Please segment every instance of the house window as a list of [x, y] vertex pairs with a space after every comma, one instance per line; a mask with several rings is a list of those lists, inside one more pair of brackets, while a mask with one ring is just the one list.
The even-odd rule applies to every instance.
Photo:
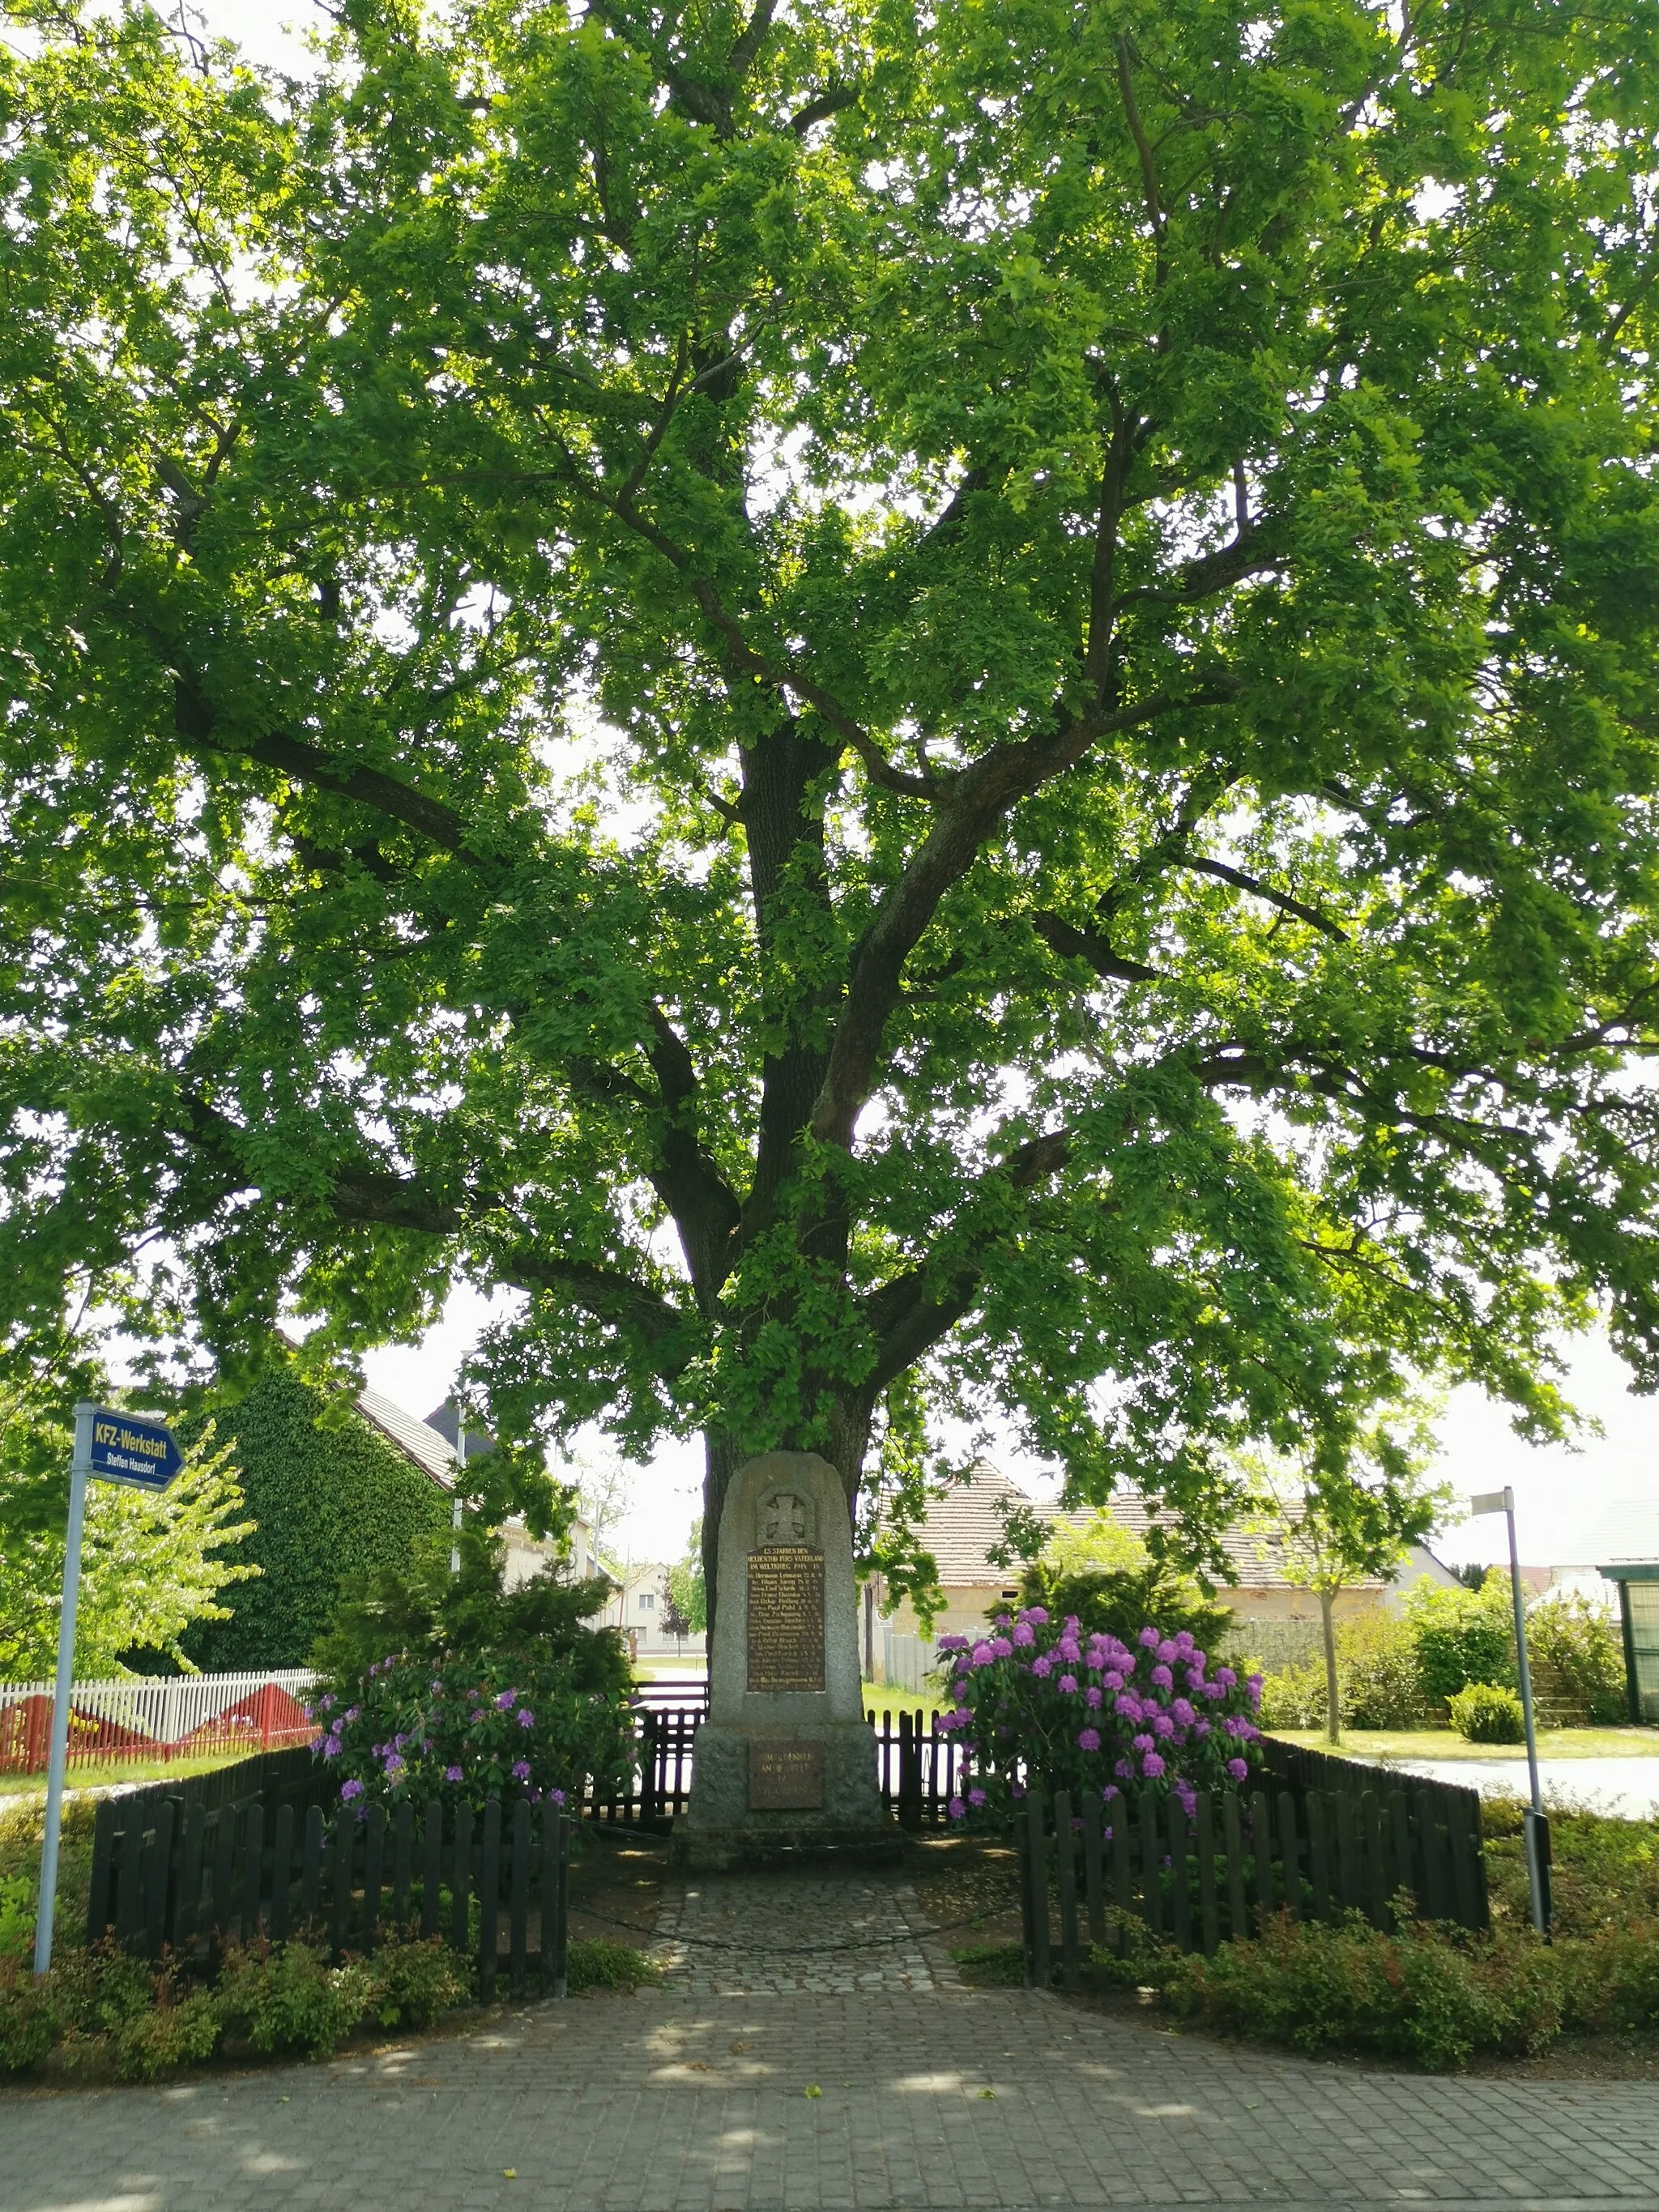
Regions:
[[642, 1613], [654, 1610], [655, 1598], [653, 1593], [644, 1593], [640, 1595], [638, 1601], [638, 1609]]
[[1000, 1596], [1004, 1601], [1012, 1601], [1017, 1599], [1019, 1594], [1018, 1588], [1004, 1588], [1000, 1592]]

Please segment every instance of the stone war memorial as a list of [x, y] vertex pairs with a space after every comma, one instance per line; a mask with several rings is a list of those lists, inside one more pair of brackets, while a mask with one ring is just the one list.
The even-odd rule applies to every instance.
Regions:
[[719, 1528], [717, 1598], [711, 1650], [709, 1716], [697, 1735], [690, 1806], [674, 1832], [675, 1856], [688, 1867], [712, 1869], [781, 1862], [838, 1850], [863, 1858], [885, 1856], [899, 1847], [878, 1794], [872, 1736], [864, 1717], [857, 1650], [851, 1528], [844, 1491], [836, 1470], [817, 1455], [778, 1451], [747, 1462], [729, 1484]]

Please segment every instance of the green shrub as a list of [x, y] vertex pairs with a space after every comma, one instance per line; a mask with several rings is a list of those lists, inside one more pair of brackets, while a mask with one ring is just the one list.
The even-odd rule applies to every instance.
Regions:
[[153, 2006], [157, 1997], [158, 1977], [147, 1963], [126, 1954], [110, 1939], [88, 1949], [65, 1948], [57, 1954], [50, 1978], [65, 2030], [88, 2038], [116, 2034]]
[[351, 1958], [331, 1966], [326, 1949], [296, 1941], [274, 1946], [263, 1941], [228, 1953], [213, 1998], [224, 2031], [244, 2036], [260, 2051], [323, 2056], [368, 2021], [386, 2027], [422, 2028], [442, 2014], [471, 1999], [471, 1964], [435, 1937], [423, 1941], [389, 1941], [368, 1960]]
[[[226, 2034], [244, 2038], [261, 2052], [325, 2056], [362, 2024], [421, 2028], [471, 1996], [471, 1964], [434, 1939], [388, 1942], [369, 1960], [353, 1959], [331, 1967], [325, 1950], [301, 1942], [276, 1945], [263, 1941], [228, 1950], [216, 1987], [185, 1984], [173, 1962], [155, 1969], [108, 1945], [63, 1952], [50, 1974], [38, 1982], [21, 1960], [0, 1960], [0, 2074], [27, 2071], [58, 2046], [70, 2064], [105, 2061], [120, 2078], [150, 2081], [211, 2057]], [[611, 1945], [572, 1945], [571, 1985], [629, 1987], [651, 1972], [639, 1955]]]
[[[0, 1957], [33, 1947], [34, 1904], [44, 1834], [45, 1794], [30, 1791], [0, 1798]], [[68, 1797], [63, 1805], [56, 1915], [59, 1928], [84, 1925], [97, 1804], [91, 1794]]]
[[1164, 2002], [1181, 2017], [1288, 2043], [1303, 2051], [1340, 2046], [1411, 2057], [1431, 2071], [1461, 2068], [1479, 2053], [1531, 2054], [1545, 2048], [1560, 2034], [1566, 2012], [1562, 1962], [1542, 1947], [1518, 1936], [1473, 1943], [1452, 1931], [1417, 1925], [1385, 1936], [1353, 1914], [1339, 1927], [1276, 1919], [1256, 1942], [1224, 1944], [1214, 1957], [1166, 1955], [1157, 1975]]
[[1622, 1639], [1616, 1624], [1580, 1593], [1563, 1593], [1532, 1607], [1526, 1620], [1529, 1650], [1540, 1664], [1552, 1672], [1583, 1724], [1615, 1725], [1627, 1718], [1627, 1696]]
[[0, 1876], [0, 1960], [23, 1956], [33, 1944], [35, 1925], [36, 1884], [25, 1875]]
[[60, 2006], [49, 1982], [38, 1981], [28, 1966], [17, 1958], [0, 1958], [0, 2075], [26, 2071], [40, 2063], [58, 2039], [64, 2026]]
[[654, 1979], [655, 1969], [642, 1953], [627, 1945], [598, 1939], [571, 1942], [567, 1948], [567, 1986], [574, 1993], [592, 1987], [632, 1990]]
[[173, 1968], [155, 1970], [108, 1942], [88, 1949], [61, 1949], [49, 1974], [38, 1982], [21, 1960], [0, 1961], [0, 2072], [24, 2070], [39, 2063], [60, 2041], [108, 2049], [117, 2071], [130, 2078], [150, 2078], [190, 2057], [207, 2056], [217, 2041], [216, 2014], [206, 1992], [179, 1993]]
[[319, 2056], [331, 2051], [359, 2024], [373, 2002], [374, 1989], [368, 1967], [356, 1960], [331, 1968], [325, 1949], [295, 1941], [276, 1946], [262, 1942], [228, 1952], [215, 1996], [224, 2031], [245, 2036], [258, 2051]]
[[1407, 1622], [1377, 1607], [1342, 1620], [1338, 1627], [1338, 1659], [1344, 1724], [1368, 1729], [1401, 1729], [1419, 1726], [1426, 1717], [1426, 1703], [1417, 1641]]
[[473, 1991], [471, 1964], [436, 1937], [424, 1941], [387, 1943], [368, 1962], [374, 1985], [372, 2004], [374, 2016], [381, 2026], [420, 2029], [444, 2013], [471, 2000]]
[[[1659, 1925], [1659, 1826], [1650, 1820], [1626, 1820], [1594, 1813], [1556, 1809], [1550, 1814], [1553, 1865], [1552, 1891], [1558, 1936], [1595, 1939], [1610, 1931]], [[1529, 1917], [1529, 1893], [1522, 1839], [1525, 1804], [1518, 1796], [1484, 1799], [1482, 1820], [1489, 1883], [1494, 1913], [1520, 1926]]]
[[343, 1580], [405, 1565], [422, 1535], [441, 1536], [448, 1526], [450, 1499], [362, 1417], [288, 1373], [275, 1373], [260, 1381], [239, 1404], [216, 1413], [217, 1436], [232, 1445], [247, 1510], [258, 1527], [228, 1558], [259, 1565], [262, 1576], [236, 1590], [233, 1619], [202, 1625], [185, 1637], [185, 1648], [194, 1662], [208, 1671], [301, 1665], [333, 1616]]
[[1460, 1691], [1474, 1682], [1514, 1687], [1516, 1677], [1512, 1614], [1507, 1578], [1491, 1575], [1478, 1592], [1462, 1587], [1438, 1588], [1425, 1575], [1407, 1596], [1404, 1616], [1414, 1641], [1425, 1700], [1431, 1709], [1445, 1705]]
[[1524, 1740], [1524, 1712], [1520, 1700], [1511, 1690], [1488, 1683], [1473, 1683], [1450, 1698], [1449, 1708], [1454, 1729], [1468, 1741], [1492, 1743], [1515, 1743]]
[[223, 2031], [220, 2007], [213, 1992], [198, 1989], [179, 1996], [172, 1996], [125, 2021], [111, 2036], [112, 2056], [116, 2072], [125, 2079], [151, 2081], [174, 2071], [185, 2063], [202, 2061], [214, 2055]]
[[[1188, 1631], [1199, 1649], [1217, 1656], [1232, 1625], [1228, 1608], [1206, 1598], [1194, 1578], [1167, 1565], [1147, 1559], [1144, 1564], [1109, 1571], [1061, 1571], [1043, 1558], [1026, 1568], [1019, 1583], [1019, 1607], [1044, 1607], [1056, 1621], [1075, 1614], [1083, 1638], [1106, 1633], [1129, 1645], [1146, 1622], [1156, 1622], [1170, 1638]], [[1007, 1603], [998, 1603], [987, 1618], [1013, 1610]]]
[[1650, 1923], [1645, 1926], [1613, 1928], [1601, 1932], [1585, 1949], [1583, 1969], [1577, 1984], [1579, 1999], [1575, 2024], [1624, 2031], [1659, 2030], [1659, 1925]]
[[1327, 1688], [1322, 1662], [1315, 1659], [1264, 1672], [1259, 1721], [1267, 1732], [1323, 1729], [1326, 1719]]
[[600, 1580], [567, 1583], [550, 1569], [507, 1589], [504, 1545], [488, 1531], [469, 1524], [459, 1533], [460, 1571], [449, 1571], [450, 1534], [400, 1571], [386, 1570], [353, 1589], [313, 1657], [320, 1676], [312, 1707], [324, 1732], [321, 1749], [349, 1796], [467, 1802], [480, 1809], [489, 1796], [568, 1793], [583, 1774], [620, 1786], [637, 1759], [630, 1668], [617, 1631], [586, 1623], [611, 1586]]

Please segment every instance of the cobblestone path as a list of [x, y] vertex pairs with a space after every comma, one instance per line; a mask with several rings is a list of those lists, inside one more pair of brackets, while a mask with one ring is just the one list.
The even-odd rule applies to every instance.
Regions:
[[1089, 2014], [1053, 1995], [955, 1987], [904, 1887], [783, 1878], [743, 1883], [744, 1916], [734, 1932], [735, 1884], [694, 1881], [665, 1912], [662, 1981], [635, 1996], [608, 1994], [507, 2013], [471, 2032], [337, 2060], [147, 2088], [0, 2091], [0, 2212], [301, 2212], [339, 2205], [375, 2212], [1028, 2212], [1202, 2204], [1220, 2212], [1434, 2205], [1443, 2212], [1584, 2212], [1617, 2206], [1659, 2212], [1659, 2100], [1651, 2085], [1419, 2077], [1299, 2061]]
[[926, 1941], [927, 1922], [912, 1887], [895, 1881], [787, 1875], [694, 1877], [665, 1895], [653, 1957], [664, 1972], [665, 1988], [702, 1996], [926, 1991], [957, 1985], [946, 1941]]

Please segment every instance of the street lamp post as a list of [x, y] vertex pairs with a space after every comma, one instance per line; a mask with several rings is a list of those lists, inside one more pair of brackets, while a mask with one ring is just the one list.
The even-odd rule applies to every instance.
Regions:
[[462, 1523], [464, 1480], [467, 1448], [467, 1433], [464, 1422], [459, 1422], [456, 1444], [457, 1470], [453, 1488], [452, 1515], [452, 1543], [449, 1568], [452, 1577], [459, 1575], [461, 1563], [459, 1539]]
[[1512, 1489], [1506, 1486], [1503, 1491], [1474, 1496], [1469, 1499], [1470, 1511], [1476, 1516], [1501, 1512], [1506, 1516], [1518, 1668], [1530, 1787], [1530, 1808], [1523, 1817], [1524, 1838], [1534, 1926], [1544, 1941], [1550, 1941], [1551, 1917], [1549, 1826], [1542, 1807], [1536, 1747], [1534, 1720]]

